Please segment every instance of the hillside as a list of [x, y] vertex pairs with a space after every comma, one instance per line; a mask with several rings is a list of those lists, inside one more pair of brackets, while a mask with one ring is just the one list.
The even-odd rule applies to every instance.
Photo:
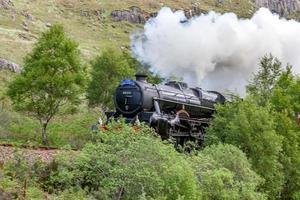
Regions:
[[87, 1], [75, 0], [32, 1], [26, 0], [12, 1], [14, 0], [0, 0], [0, 39], [1, 43], [0, 52], [0, 58], [4, 58], [22, 65], [22, 59], [27, 52], [31, 49], [39, 34], [52, 24], [57, 23], [63, 24], [67, 32], [79, 43], [84, 58], [89, 59], [96, 55], [105, 48], [112, 47], [125, 48], [129, 46], [129, 36], [132, 31], [142, 27], [142, 23], [149, 17], [154, 15], [163, 6], [169, 6], [175, 9], [184, 9], [189, 15], [196, 15], [211, 10], [215, 10], [221, 12], [231, 11], [235, 12], [240, 16], [247, 17], [254, 11], [254, 7], [253, 3], [247, 0], [207, 0], [203, 1], [187, 0], [175, 1], [167, 0], [163, 1], [147, 0], [138, 1], [126, 0], [109, 1], [103, 0], [91, 0]]
[[41, 32], [54, 23], [60, 23], [64, 25], [68, 33], [78, 41], [84, 57], [88, 60], [93, 57], [105, 48], [109, 47], [128, 48], [129, 44], [129, 34], [142, 27], [142, 25], [149, 17], [154, 16], [159, 9], [163, 6], [168, 6], [174, 9], [183, 9], [188, 17], [214, 10], [218, 12], [233, 12], [242, 17], [249, 17], [259, 7], [264, 6], [269, 7], [272, 11], [280, 14], [284, 16], [290, 16], [297, 17], [300, 8], [298, 1], [284, 0], [269, 1], [261, 0], [257, 0], [254, 2], [250, 0], [178, 0], [174, 1], [168, 0], [159, 1], [151, 0], [134, 1], [130, 0], [118, 0], [114, 1], [100, 0], [90, 0], [86, 1], [76, 0], [62, 0], [40, 1], [18, 0], [20, 1], [8, 0], [0, 0], [0, 39], [1, 43], [0, 52], [0, 58], [4, 58], [22, 65], [22, 57], [29, 51]]
[[[272, 12], [287, 18], [300, 19], [300, 0], [124, 0], [0, 0], [0, 200], [23, 199], [44, 199], [48, 200], [67, 199], [125, 199], [156, 200], [241, 199], [273, 200], [300, 199], [300, 75], [294, 75], [292, 69], [273, 54], [274, 50], [285, 52], [284, 56], [290, 59], [291, 66], [300, 67], [299, 55], [300, 49], [300, 24], [293, 20], [281, 19], [266, 9], [256, 10], [261, 6], [269, 7]], [[175, 71], [174, 78], [178, 80], [186, 74], [196, 81], [201, 75], [213, 75], [209, 83], [217, 85], [216, 90], [211, 90], [201, 83], [196, 87], [179, 82], [170, 82], [164, 85], [151, 84], [165, 79]], [[183, 10], [188, 19], [213, 10], [220, 13], [234, 12], [238, 15], [210, 13], [186, 22], [182, 13], [174, 13], [168, 8], [162, 10], [154, 23], [148, 23], [138, 42], [130, 48], [130, 37], [133, 32], [142, 30], [145, 22], [166, 5], [174, 10]], [[229, 89], [226, 83], [234, 83], [235, 88], [248, 86], [244, 96], [222, 95], [221, 86]], [[159, 63], [133, 59], [129, 52], [116, 50], [130, 50], [140, 56], [136, 49], [147, 50], [140, 55], [153, 55], [149, 61], [164, 61]], [[18, 75], [22, 68], [24, 56], [36, 45], [26, 62], [26, 69]], [[151, 66], [168, 68], [168, 74], [158, 70], [154, 72], [147, 71]], [[137, 81], [127, 80], [137, 72], [150, 75], [147, 82], [144, 75], [137, 76]], [[105, 116], [104, 111], [114, 111], [112, 116]], [[150, 64], [143, 69], [139, 61]], [[243, 74], [252, 75], [251, 79], [244, 79]], [[146, 41], [147, 45], [138, 45]], [[257, 64], [257, 70], [251, 72]]]

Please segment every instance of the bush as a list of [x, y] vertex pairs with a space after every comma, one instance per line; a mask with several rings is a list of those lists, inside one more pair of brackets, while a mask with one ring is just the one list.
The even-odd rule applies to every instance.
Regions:
[[66, 190], [62, 192], [61, 192], [57, 195], [51, 195], [53, 196], [53, 200], [69, 200], [73, 199], [80, 200], [91, 200], [84, 190], [80, 189], [75, 189], [71, 190]]
[[97, 199], [110, 199], [115, 198], [120, 199], [157, 198], [176, 199], [180, 198], [189, 199], [198, 199], [197, 182], [194, 176], [193, 171], [189, 164], [182, 155], [175, 151], [174, 147], [169, 144], [163, 144], [160, 138], [153, 136], [154, 133], [148, 127], [142, 127], [138, 133], [131, 127], [126, 124], [110, 124], [109, 131], [98, 133], [102, 141], [97, 144], [89, 144], [75, 157], [63, 157], [58, 160], [58, 165], [56, 169], [52, 171], [49, 184], [49, 187], [56, 190], [61, 190], [69, 189], [73, 187], [79, 187], [88, 191]]
[[38, 200], [43, 198], [44, 192], [41, 188], [37, 181], [39, 177], [43, 175], [43, 170], [46, 165], [39, 160], [31, 160], [27, 157], [26, 159], [24, 155], [21, 151], [17, 150], [14, 154], [14, 158], [4, 165], [2, 170], [0, 170], [0, 174], [2, 175], [0, 179], [0, 187], [7, 193], [14, 197], [14, 199], [27, 199]]
[[283, 182], [283, 175], [282, 166], [279, 160], [282, 147], [282, 137], [276, 133], [274, 121], [274, 117], [268, 107], [260, 107], [246, 98], [244, 101], [236, 101], [217, 108], [217, 113], [212, 124], [207, 131], [208, 139], [208, 143], [216, 143], [221, 142], [235, 145], [241, 148], [249, 158], [254, 170], [265, 179], [265, 183], [263, 186], [263, 191], [267, 192], [270, 198], [275, 198], [279, 196]]
[[263, 179], [256, 174], [251, 168], [251, 166], [243, 152], [234, 146], [226, 144], [220, 144], [218, 145], [214, 145], [207, 147], [196, 156], [191, 157], [191, 163], [194, 169], [199, 182], [199, 187], [203, 199], [240, 199], [266, 199], [266, 196], [258, 191], [258, 186], [263, 183]]

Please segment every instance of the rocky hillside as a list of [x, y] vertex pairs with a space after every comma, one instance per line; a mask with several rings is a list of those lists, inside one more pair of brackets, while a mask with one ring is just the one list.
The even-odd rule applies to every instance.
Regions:
[[220, 12], [227, 12], [231, 11], [236, 13], [242, 17], [248, 17], [260, 6], [268, 6], [272, 10], [283, 15], [291, 15], [298, 11], [298, 4], [299, 0], [256, 0], [256, 2], [249, 0], [163, 0], [159, 1], [153, 0], [143, 0], [139, 1], [127, 0], [117, 0], [113, 1], [103, 0], [52, 0], [46, 1], [18, 0], [0, 0], [0, 58], [22, 65], [23, 56], [30, 51], [39, 34], [55, 23], [63, 24], [67, 32], [79, 43], [84, 59], [88, 61], [107, 47], [120, 48], [129, 48], [130, 43], [129, 38], [130, 33], [141, 28], [147, 19], [156, 15], [158, 10], [163, 6], [167, 6], [171, 7], [175, 10], [179, 9], [184, 10], [187, 17], [191, 17], [213, 10]]
[[294, 14], [295, 18], [300, 11], [300, 0], [255, 0], [256, 5], [259, 7], [266, 7], [270, 9], [273, 12], [277, 13], [282, 16], [287, 17], [292, 17]]

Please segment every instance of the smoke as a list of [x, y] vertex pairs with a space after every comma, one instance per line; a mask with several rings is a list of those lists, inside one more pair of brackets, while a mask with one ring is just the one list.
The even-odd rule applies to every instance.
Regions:
[[280, 59], [284, 64], [288, 63], [292, 65], [296, 73], [300, 72], [300, 23], [293, 20], [282, 19], [277, 15], [271, 13], [268, 9], [264, 8], [259, 9], [250, 19], [240, 19], [233, 13], [220, 14], [213, 12], [187, 20], [183, 11], [178, 11], [174, 12], [169, 8], [162, 8], [156, 17], [151, 19], [146, 23], [142, 32], [132, 35], [132, 49], [135, 56], [142, 62], [150, 65], [152, 70], [157, 72], [166, 77], [173, 75], [184, 78], [185, 81], [192, 85], [200, 86], [206, 89], [212, 89], [220, 91], [229, 90], [244, 94], [247, 82], [251, 76], [258, 68], [259, 59], [263, 56], [270, 53]]

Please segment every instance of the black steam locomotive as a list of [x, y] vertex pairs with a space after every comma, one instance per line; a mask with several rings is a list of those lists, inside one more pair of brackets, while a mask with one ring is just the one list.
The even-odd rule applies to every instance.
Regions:
[[189, 88], [187, 84], [183, 82], [172, 81], [165, 84], [159, 84], [159, 85], [148, 83], [146, 75], [136, 74], [136, 80], [129, 80], [131, 79], [122, 80], [116, 90], [114, 100], [116, 111], [106, 113], [108, 119], [123, 117], [129, 122], [134, 123], [138, 121], [147, 123], [149, 126], [153, 127], [160, 136], [164, 139], [171, 137], [176, 139], [178, 144], [182, 144], [189, 140], [199, 141], [201, 144], [204, 139], [204, 130], [208, 125], [215, 110], [214, 105], [217, 103], [224, 104], [226, 100], [225, 96], [218, 92], [214, 91], [206, 91], [200, 88]]

